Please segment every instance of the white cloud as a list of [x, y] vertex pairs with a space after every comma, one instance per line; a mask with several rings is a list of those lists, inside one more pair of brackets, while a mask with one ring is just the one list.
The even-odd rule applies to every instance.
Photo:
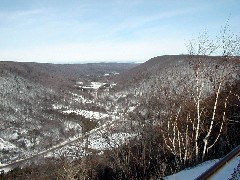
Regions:
[[10, 11], [0, 12], [0, 18], [6, 20], [18, 20], [16, 19], [22, 20], [24, 18], [33, 18], [34, 16], [38, 16], [45, 13], [42, 9], [32, 9], [30, 10], [13, 11]]
[[165, 20], [169, 18], [178, 17], [178, 16], [190, 13], [194, 11], [194, 9], [190, 8], [182, 9], [171, 11], [160, 12], [156, 14], [147, 16], [146, 15], [142, 16], [140, 16], [137, 14], [134, 16], [127, 18], [125, 18], [122, 22], [113, 24], [108, 30], [108, 31], [104, 33], [106, 37], [107, 36], [113, 35], [121, 31], [128, 30], [135, 30], [136, 32], [148, 29], [145, 25], [150, 22], [154, 22], [155, 23], [154, 27], [157, 28], [161, 29], [161, 25], [160, 25], [163, 19]]

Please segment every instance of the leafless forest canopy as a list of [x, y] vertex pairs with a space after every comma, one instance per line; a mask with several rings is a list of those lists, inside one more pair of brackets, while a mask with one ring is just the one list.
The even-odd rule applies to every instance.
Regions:
[[202, 53], [196, 54], [191, 48], [189, 55], [172, 55], [155, 57], [142, 64], [120, 63], [72, 64], [66, 65], [8, 62], [0, 62], [0, 145], [0, 168], [11, 169], [8, 173], [2, 173], [0, 178], [39, 179], [156, 179], [179, 171], [184, 168], [192, 166], [209, 159], [220, 158], [240, 143], [240, 120], [240, 85], [239, 81], [240, 57], [232, 55], [210, 56]]

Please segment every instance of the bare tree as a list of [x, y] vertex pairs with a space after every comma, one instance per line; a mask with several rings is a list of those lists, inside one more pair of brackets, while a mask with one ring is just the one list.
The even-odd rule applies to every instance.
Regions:
[[[240, 40], [239, 36], [234, 35], [230, 33], [228, 24], [224, 26], [220, 37], [218, 37], [216, 41], [212, 40], [208, 37], [206, 33], [200, 36], [196, 43], [190, 42], [188, 47], [189, 49], [189, 53], [191, 56], [191, 65], [194, 71], [195, 79], [195, 86], [193, 91], [193, 95], [196, 109], [196, 118], [197, 120], [194, 128], [195, 130], [195, 151], [196, 161], [198, 161], [199, 151], [199, 144], [200, 126], [203, 121], [206, 117], [204, 117], [204, 104], [202, 103], [206, 97], [206, 91], [207, 86], [212, 86], [212, 92], [214, 99], [213, 107], [211, 107], [211, 116], [208, 123], [209, 124], [206, 130], [203, 140], [202, 161], [204, 159], [208, 150], [212, 148], [217, 141], [222, 131], [223, 126], [226, 119], [226, 107], [227, 109], [229, 95], [231, 94], [231, 90], [229, 91], [227, 96], [224, 99], [220, 100], [220, 96], [222, 92], [226, 90], [225, 87], [227, 83], [233, 83], [239, 70], [238, 65], [234, 61], [237, 55], [239, 55], [240, 49]], [[220, 128], [218, 134], [216, 138], [212, 144], [209, 142], [214, 126], [220, 122]], [[219, 107], [220, 103], [224, 103], [224, 109], [222, 109], [223, 113], [222, 117], [221, 122], [217, 121], [217, 108]], [[206, 56], [212, 55], [216, 55], [216, 54], [220, 55], [216, 63], [211, 62], [207, 62]], [[197, 55], [197, 59], [193, 57]]]

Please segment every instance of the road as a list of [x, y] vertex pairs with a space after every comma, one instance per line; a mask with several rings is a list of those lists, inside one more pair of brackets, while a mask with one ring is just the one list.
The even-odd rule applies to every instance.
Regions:
[[55, 146], [43, 151], [25, 158], [10, 162], [8, 164], [0, 165], [0, 171], [3, 171], [1, 170], [9, 168], [12, 169], [14, 167], [20, 166], [26, 162], [31, 161], [35, 159], [45, 155], [49, 153], [59, 149], [63, 147], [74, 143], [80, 140], [83, 140], [86, 136], [90, 136], [92, 134], [98, 132], [96, 131], [101, 131], [107, 126], [109, 126], [113, 124], [116, 120], [114, 120], [109, 123], [109, 124], [104, 124], [98, 127], [87, 133], [86, 133], [83, 137], [81, 133], [76, 139], [75, 139], [63, 142]]

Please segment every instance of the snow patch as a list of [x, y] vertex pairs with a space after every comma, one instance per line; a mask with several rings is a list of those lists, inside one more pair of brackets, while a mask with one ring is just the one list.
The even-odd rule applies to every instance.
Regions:
[[73, 100], [76, 102], [80, 102], [84, 104], [87, 103], [93, 103], [95, 102], [91, 100], [84, 97], [84, 96], [73, 93], [72, 92], [73, 98]]
[[73, 130], [77, 130], [81, 129], [81, 127], [78, 123], [70, 121], [64, 121], [65, 132], [66, 131]]
[[[221, 159], [214, 159], [216, 160], [212, 160], [204, 162], [200, 164], [195, 167], [188, 169], [183, 170], [175, 174], [165, 177], [164, 180], [182, 180], [191, 179], [195, 179], [207, 170], [217, 162]], [[230, 161], [213, 176], [212, 175], [211, 180], [227, 179], [231, 178], [232, 173], [234, 172], [234, 167], [235, 169], [240, 161], [240, 154], [239, 156]]]
[[134, 135], [129, 133], [115, 133], [109, 136], [104, 137], [104, 135], [102, 134], [93, 134], [93, 135], [89, 137], [90, 147], [90, 148], [98, 150], [102, 150], [115, 148], [125, 143], [131, 138], [136, 135]]
[[77, 109], [79, 110], [66, 110], [62, 112], [65, 114], [69, 114], [74, 113], [78, 115], [84, 116], [85, 118], [92, 119], [96, 119], [98, 120], [106, 118], [109, 116], [108, 114], [94, 111], [92, 111]]
[[80, 82], [76, 82], [77, 85], [83, 85], [83, 82], [79, 81]]
[[133, 112], [136, 108], [136, 106], [133, 106], [128, 108], [128, 112]]
[[54, 110], [55, 110], [61, 109], [65, 106], [57, 104], [53, 104], [52, 107]]
[[95, 82], [91, 82], [91, 84], [90, 85], [82, 86], [83, 89], [92, 89], [97, 90], [102, 86], [106, 84], [107, 83]]
[[0, 148], [1, 152], [3, 150], [15, 149], [17, 147], [15, 145], [9, 142], [4, 140], [1, 138], [0, 139]]

